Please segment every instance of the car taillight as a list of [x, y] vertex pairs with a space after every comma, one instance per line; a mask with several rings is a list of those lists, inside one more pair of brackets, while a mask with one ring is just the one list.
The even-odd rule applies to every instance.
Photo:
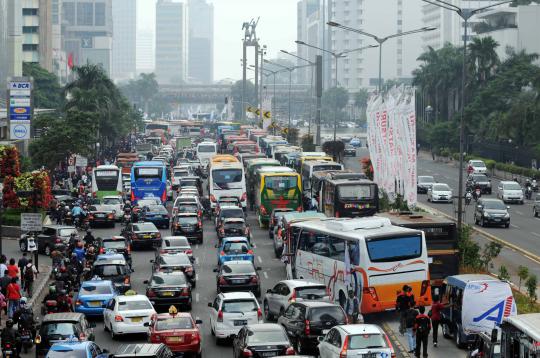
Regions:
[[364, 287], [363, 292], [365, 294], [370, 294], [373, 300], [377, 301], [379, 300], [378, 297], [376, 290], [374, 287]]
[[342, 349], [341, 349], [339, 357], [341, 358], [345, 358], [347, 357], [347, 353], [349, 341], [349, 337], [347, 336], [344, 341]]
[[190, 249], [188, 250], [186, 250], [185, 253], [187, 254], [191, 254], [194, 252]]
[[157, 232], [159, 233], [156, 233], [156, 237], [159, 238], [161, 238], [161, 233]]
[[120, 315], [115, 315], [115, 322], [123, 322], [123, 317]]
[[127, 276], [124, 278], [124, 284], [129, 284], [130, 282], [130, 278], [131, 277]]
[[192, 333], [191, 336], [192, 343], [198, 343], [196, 342], [200, 341], [200, 337], [199, 333]]
[[198, 221], [198, 226], [201, 230], [202, 228], [202, 222], [200, 221]]
[[300, 207], [297, 207], [297, 211], [300, 212], [304, 211], [303, 210], [302, 206], [298, 206]]
[[94, 198], [97, 197], [97, 192], [93, 192], [92, 195]]
[[289, 303], [295, 302], [296, 300], [296, 290], [293, 290], [292, 294], [288, 301], [289, 301]]
[[110, 213], [109, 215], [108, 213], [108, 218], [110, 219], [114, 219], [114, 214]]
[[224, 234], [224, 228], [220, 228], [219, 231], [221, 234]]
[[220, 310], [218, 312], [217, 318], [217, 322], [223, 322], [223, 312], [224, 311]]
[[219, 284], [221, 285], [226, 284], [226, 281], [224, 277], [223, 276], [219, 278]]
[[74, 303], [78, 306], [82, 305], [82, 301], [78, 300]]
[[185, 267], [184, 272], [188, 273], [193, 271], [193, 267], [189, 266], [186, 266], [188, 267]]
[[6, 348], [10, 348], [11, 346], [8, 342], [5, 346]]
[[286, 350], [285, 355], [295, 355], [296, 353], [294, 349], [295, 348], [289, 347]]
[[421, 291], [420, 296], [424, 296], [426, 293], [429, 287], [429, 281], [425, 280], [423, 282], [422, 280]]
[[392, 344], [389, 338], [385, 333], [384, 335], [385, 339], [389, 348], [390, 348], [391, 352], [391, 357], [394, 358], [396, 357], [396, 355]]
[[252, 276], [250, 280], [251, 283], [258, 283], [258, 277], [256, 276]]
[[83, 333], [82, 332], [79, 336], [79, 340], [84, 341], [82, 340], [86, 340], [86, 335]]
[[188, 288], [183, 288], [181, 294], [181, 296], [189, 296], [189, 292]]
[[310, 335], [310, 322], [309, 320], [305, 320], [305, 326], [304, 331], [305, 335]]
[[262, 205], [260, 207], [260, 213], [263, 215], [267, 215], [267, 211], [265, 207]]
[[337, 218], [341, 217], [340, 216], [340, 213], [337, 211], [336, 211], [334, 216]]
[[210, 195], [210, 198], [211, 202], [216, 202], [216, 199], [214, 195]]
[[132, 234], [132, 239], [135, 239], [133, 240], [137, 239], [137, 235], [136, 234]]
[[131, 245], [128, 245], [127, 248], [127, 253], [130, 254], [131, 250]]
[[262, 310], [259, 308], [258, 307], [257, 313], [258, 319], [262, 319]]
[[252, 357], [253, 355], [253, 354], [250, 349], [245, 348], [242, 352], [242, 357]]
[[88, 217], [89, 220], [93, 220], [94, 218], [94, 217], [91, 213]]
[[146, 293], [147, 297], [156, 297], [156, 294], [154, 290], [150, 289], [146, 291], [148, 292]]
[[99, 253], [102, 254], [106, 251], [105, 250], [103, 247], [99, 249]]
[[223, 252], [222, 250], [220, 253], [220, 256], [224, 256], [225, 254], [224, 250]]
[[247, 197], [247, 193], [245, 192], [244, 192], [241, 197], [241, 201], [246, 201]]
[[248, 250], [247, 254], [252, 255], [253, 255], [253, 250]]

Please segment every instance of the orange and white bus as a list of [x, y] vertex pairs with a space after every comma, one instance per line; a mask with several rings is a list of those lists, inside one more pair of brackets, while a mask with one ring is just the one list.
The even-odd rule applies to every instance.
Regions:
[[362, 315], [394, 309], [397, 294], [405, 284], [412, 287], [417, 304], [427, 306], [431, 304], [431, 293], [428, 262], [428, 254], [423, 231], [404, 228], [392, 225], [389, 219], [375, 216], [362, 218], [332, 218], [302, 222], [294, 224], [297, 233], [287, 251], [289, 269], [293, 278], [308, 280], [326, 284], [333, 301], [345, 307], [348, 291], [352, 290], [361, 302], [360, 307]]

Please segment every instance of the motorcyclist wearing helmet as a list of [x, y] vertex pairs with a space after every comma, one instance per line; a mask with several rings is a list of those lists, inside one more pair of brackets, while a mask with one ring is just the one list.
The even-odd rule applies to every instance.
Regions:
[[83, 239], [84, 242], [86, 247], [93, 246], [95, 245], [95, 238], [92, 234], [90, 230], [89, 229], [86, 233], [86, 234]]
[[21, 346], [20, 337], [18, 331], [14, 327], [14, 322], [11, 318], [6, 321], [6, 327], [2, 331], [0, 335], [1, 342], [2, 346], [2, 350], [5, 350], [7, 344], [11, 345], [15, 351], [14, 356], [18, 358]]
[[85, 257], [86, 261], [89, 265], [92, 265], [96, 258], [97, 254], [94, 246], [91, 246], [87, 249]]
[[35, 337], [35, 322], [33, 312], [30, 305], [27, 302], [27, 298], [23, 296], [20, 300], [20, 307], [15, 313], [13, 317], [13, 322], [17, 323], [19, 332], [23, 330], [27, 330], [31, 333], [32, 339]]
[[76, 246], [73, 252], [76, 256], [78, 261], [83, 262], [85, 258], [86, 254], [86, 250], [85, 250], [83, 242], [79, 241]]
[[123, 208], [124, 210], [125, 211], [127, 210], [125, 209], [131, 210], [132, 208], [131, 202], [128, 200], [126, 200], [126, 201]]
[[83, 210], [80, 206], [79, 202], [75, 202], [73, 209], [72, 208], [71, 213], [74, 219], [77, 218], [79, 218], [81, 221], [82, 219]]
[[56, 287], [55, 285], [51, 285], [50, 287], [49, 285], [49, 291], [42, 301], [43, 305], [44, 304], [48, 301], [57, 301], [58, 296], [57, 292]]
[[62, 240], [58, 239], [57, 240], [54, 246], [53, 250], [50, 255], [52, 261], [53, 267], [55, 267], [60, 266], [65, 256], [64, 255], [65, 245], [60, 241]]
[[58, 311], [61, 312], [72, 312], [72, 300], [65, 290], [61, 290], [57, 298], [58, 306]]

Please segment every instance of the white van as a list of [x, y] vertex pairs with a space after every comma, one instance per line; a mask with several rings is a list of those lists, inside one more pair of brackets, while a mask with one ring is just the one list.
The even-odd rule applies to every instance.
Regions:
[[197, 145], [197, 156], [202, 166], [206, 167], [210, 161], [210, 160], [213, 156], [217, 154], [217, 147], [216, 143], [212, 142], [202, 142]]

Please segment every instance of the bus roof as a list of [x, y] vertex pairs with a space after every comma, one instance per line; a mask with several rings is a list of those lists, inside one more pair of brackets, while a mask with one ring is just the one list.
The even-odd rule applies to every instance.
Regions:
[[294, 173], [298, 173], [291, 168], [283, 166], [265, 166], [258, 169], [257, 170], [259, 174], [278, 173]]
[[217, 162], [212, 164], [212, 170], [221, 169], [243, 169], [243, 164], [238, 161], [234, 162]]
[[96, 170], [118, 170], [119, 168], [118, 166], [114, 165], [100, 165], [93, 169]]
[[307, 221], [294, 224], [295, 227], [311, 229], [327, 234], [341, 237], [341, 238], [353, 240], [368, 237], [375, 237], [387, 234], [422, 234], [422, 231], [410, 229], [392, 225], [389, 219], [375, 216], [371, 217], [351, 218], [332, 218], [316, 221]]
[[324, 157], [328, 155], [324, 152], [304, 152], [303, 151], [302, 156], [309, 157]]
[[250, 159], [248, 162], [248, 166], [250, 166], [260, 164], [273, 164], [280, 165], [280, 162], [274, 159], [264, 158], [253, 158], [255, 159]]
[[503, 320], [503, 324], [510, 324], [514, 326], [523, 332], [537, 342], [540, 342], [540, 313], [531, 313], [527, 314], [521, 314], [514, 316], [505, 317]]
[[360, 179], [352, 178], [350, 179], [327, 179], [327, 182], [334, 185], [346, 185], [365, 184], [371, 184], [376, 185], [374, 182], [367, 179]]
[[282, 216], [283, 220], [291, 224], [298, 222], [310, 220], [327, 219], [326, 215], [320, 212], [314, 211], [299, 212], [293, 211], [295, 212], [290, 212], [286, 213]]
[[460, 275], [447, 276], [446, 280], [449, 285], [460, 288], [460, 289], [464, 289], [468, 282], [478, 282], [478, 281], [482, 282], [501, 281], [496, 278], [485, 274], [464, 274]]
[[300, 159], [302, 162], [303, 163], [314, 161], [327, 161], [325, 162], [333, 161], [333, 158], [329, 156], [308, 156], [302, 155], [301, 154]]
[[424, 227], [427, 225], [438, 226], [457, 225], [449, 219], [439, 216], [432, 215], [427, 213], [397, 212], [384, 212], [376, 215], [389, 218], [393, 224], [398, 226], [417, 227]]
[[136, 167], [153, 167], [151, 166], [165, 167], [165, 165], [163, 162], [159, 161], [137, 161], [139, 162], [135, 162], [133, 166]]
[[239, 162], [237, 158], [231, 155], [227, 154], [221, 154], [219, 155], [214, 155], [210, 160], [212, 164], [219, 163], [227, 162], [232, 163]]

